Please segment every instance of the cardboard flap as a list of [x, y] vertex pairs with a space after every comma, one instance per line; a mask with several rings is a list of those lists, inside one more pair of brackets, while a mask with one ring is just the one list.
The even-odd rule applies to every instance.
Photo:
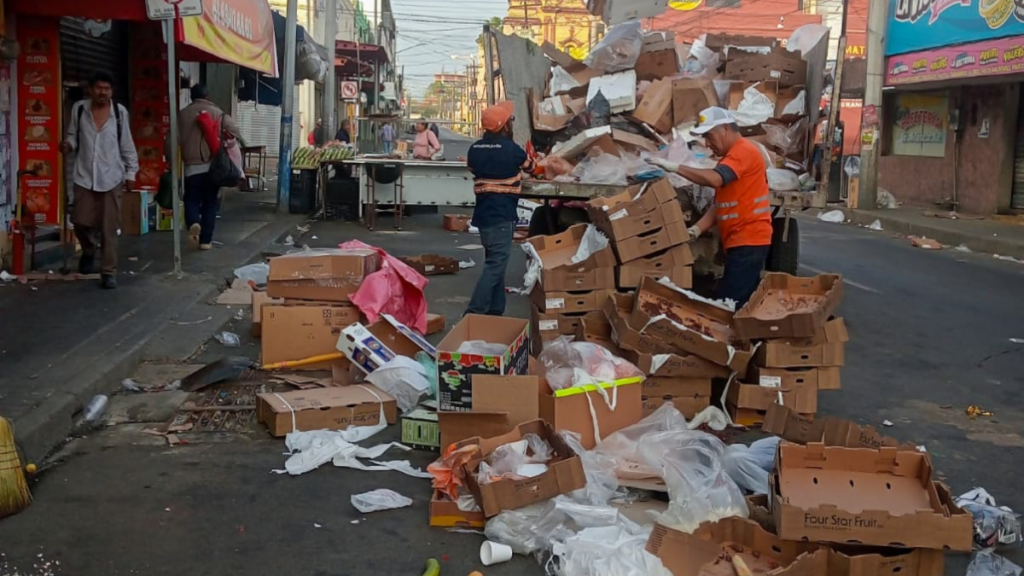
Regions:
[[467, 439], [483, 435], [488, 436], [506, 434], [513, 426], [510, 422], [508, 412], [452, 412], [438, 411], [437, 415], [441, 438], [441, 448], [442, 452], [450, 445], [462, 442]]
[[258, 395], [274, 413], [279, 413], [335, 407], [353, 407], [364, 404], [377, 404], [394, 400], [391, 396], [370, 384], [352, 386], [319, 388], [278, 393], [267, 393]]
[[275, 257], [270, 259], [268, 281], [304, 279], [329, 278], [347, 275], [363, 275], [368, 265], [374, 270], [379, 266], [379, 255], [376, 251], [367, 249], [315, 249], [308, 251], [302, 251]]

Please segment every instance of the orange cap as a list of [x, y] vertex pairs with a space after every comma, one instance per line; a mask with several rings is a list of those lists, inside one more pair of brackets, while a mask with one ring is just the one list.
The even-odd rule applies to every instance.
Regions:
[[514, 102], [506, 101], [502, 101], [485, 109], [482, 114], [481, 121], [482, 128], [488, 132], [497, 132], [501, 130], [513, 116], [515, 108]]

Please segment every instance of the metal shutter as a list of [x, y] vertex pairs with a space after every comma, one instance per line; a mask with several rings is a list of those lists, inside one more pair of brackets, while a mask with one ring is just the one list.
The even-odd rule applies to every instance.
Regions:
[[127, 106], [129, 102], [128, 37], [127, 22], [111, 21], [111, 28], [99, 37], [93, 37], [85, 28], [86, 18], [64, 17], [59, 20], [62, 67], [62, 79], [64, 84], [86, 82], [95, 71], [102, 70], [110, 72], [114, 78], [114, 99]]
[[1024, 96], [1020, 100], [1017, 125], [1017, 131], [1015, 147], [1014, 174], [1011, 201], [1011, 208], [1016, 209], [1024, 210]]
[[[262, 145], [267, 146], [268, 155], [277, 158], [279, 151], [281, 112], [280, 107], [254, 103], [250, 101], [239, 102], [236, 117], [243, 137], [248, 145], [255, 146]], [[293, 150], [303, 144], [299, 124], [301, 105], [300, 99], [296, 98], [294, 102], [292, 142], [293, 140]]]

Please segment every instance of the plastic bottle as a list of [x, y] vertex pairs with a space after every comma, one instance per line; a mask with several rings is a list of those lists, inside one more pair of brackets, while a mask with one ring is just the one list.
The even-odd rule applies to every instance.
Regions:
[[109, 402], [108, 396], [102, 394], [94, 396], [84, 410], [84, 419], [90, 423], [94, 423], [104, 414]]

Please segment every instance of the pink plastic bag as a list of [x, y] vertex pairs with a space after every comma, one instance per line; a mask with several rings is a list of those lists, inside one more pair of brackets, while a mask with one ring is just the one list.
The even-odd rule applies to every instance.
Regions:
[[382, 313], [390, 314], [397, 320], [424, 335], [427, 327], [427, 306], [423, 292], [428, 280], [417, 271], [381, 249], [357, 240], [353, 240], [339, 245], [343, 249], [368, 249], [377, 251], [384, 260], [381, 269], [365, 278], [360, 287], [349, 299], [366, 315], [370, 324], [377, 321]]
[[241, 148], [237, 140], [233, 138], [226, 138], [224, 143], [227, 147], [228, 156], [232, 162], [238, 169], [240, 174], [245, 174], [243, 163]]

